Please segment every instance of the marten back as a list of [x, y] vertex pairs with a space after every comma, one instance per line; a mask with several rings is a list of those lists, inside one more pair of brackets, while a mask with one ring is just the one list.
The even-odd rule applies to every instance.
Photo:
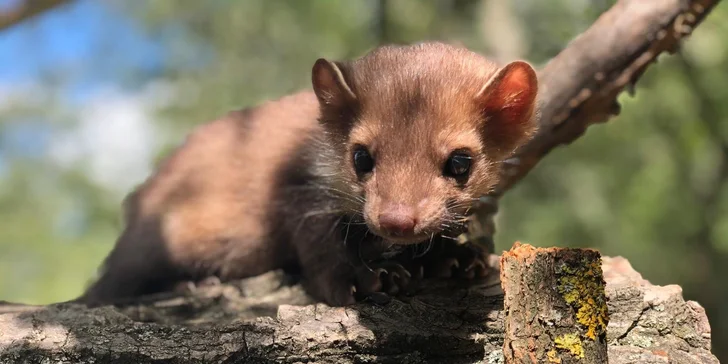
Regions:
[[[101, 276], [81, 299], [90, 303], [97, 301], [107, 302], [119, 298], [166, 290], [176, 281], [215, 275], [221, 278], [254, 276], [276, 268], [295, 265], [293, 250], [284, 242], [270, 242], [271, 232], [279, 222], [270, 217], [278, 175], [282, 174], [292, 156], [297, 154], [312, 135], [320, 134], [317, 118], [318, 104], [313, 93], [303, 92], [252, 108], [231, 112], [219, 119], [197, 127], [180, 147], [160, 165], [159, 170], [125, 199], [125, 229], [102, 267]], [[237, 262], [250, 262], [255, 264], [241, 264]]]

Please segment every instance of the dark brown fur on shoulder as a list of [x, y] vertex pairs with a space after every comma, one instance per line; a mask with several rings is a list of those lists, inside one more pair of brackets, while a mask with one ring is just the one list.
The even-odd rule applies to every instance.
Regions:
[[502, 67], [466, 49], [438, 43], [425, 43], [416, 45], [379, 47], [358, 60], [348, 62], [316, 61], [312, 74], [313, 92], [304, 92], [237, 112], [198, 128], [125, 203], [126, 228], [105, 261], [101, 276], [79, 300], [91, 304], [103, 304], [130, 297], [168, 290], [181, 281], [196, 281], [212, 276], [225, 280], [248, 277], [279, 268], [302, 273], [310, 295], [332, 305], [345, 305], [383, 291], [394, 294], [406, 288], [412, 279], [427, 276], [471, 277], [485, 274], [484, 252], [471, 244], [459, 245], [452, 238], [463, 230], [468, 210], [474, 201], [497, 185], [499, 164], [531, 136], [535, 129], [534, 117], [537, 82], [534, 70], [525, 62], [514, 62]]

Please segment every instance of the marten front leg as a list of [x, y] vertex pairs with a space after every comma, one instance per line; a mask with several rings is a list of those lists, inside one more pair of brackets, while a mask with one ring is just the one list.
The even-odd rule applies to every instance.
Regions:
[[314, 260], [303, 260], [304, 284], [310, 295], [332, 306], [345, 306], [370, 299], [376, 303], [383, 303], [387, 301], [390, 295], [394, 295], [406, 289], [410, 282], [411, 273], [398, 263], [389, 261], [376, 262], [365, 264], [358, 262], [353, 262], [340, 255], [336, 258], [332, 255], [325, 254]]
[[364, 300], [371, 299], [375, 302], [380, 302], [385, 299], [387, 295], [394, 296], [407, 289], [411, 280], [411, 273], [402, 265], [393, 261], [384, 260], [379, 262], [370, 263], [364, 266], [358, 267], [356, 274], [355, 297], [359, 300]]
[[332, 306], [344, 306], [371, 299], [376, 303], [386, 301], [389, 295], [395, 295], [405, 290], [410, 283], [411, 273], [398, 262], [381, 259], [381, 250], [386, 248], [375, 241], [369, 241], [359, 238], [353, 230], [342, 235], [335, 233], [323, 238], [300, 239], [295, 242], [304, 278], [304, 287], [311, 296]]

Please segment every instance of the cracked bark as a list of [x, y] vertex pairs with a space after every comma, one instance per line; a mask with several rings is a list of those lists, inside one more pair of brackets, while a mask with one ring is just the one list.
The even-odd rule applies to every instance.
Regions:
[[[311, 303], [297, 284], [289, 284], [279, 272], [271, 272], [262, 276], [238, 282], [202, 288], [187, 296], [161, 296], [146, 303], [119, 308], [105, 307], [90, 310], [78, 305], [64, 304], [45, 306], [5, 306], [0, 315], [0, 363], [35, 363], [39, 362], [72, 363], [112, 362], [119, 363], [274, 363], [355, 363], [360, 362], [395, 363], [503, 363], [504, 318], [503, 297], [497, 272], [488, 278], [466, 286], [447, 284], [443, 281], [431, 281], [413, 297], [396, 299], [386, 306], [362, 304], [346, 308], [335, 308]], [[604, 257], [603, 266], [610, 319], [606, 335], [610, 363], [719, 363], [710, 352], [710, 329], [704, 311], [697, 303], [683, 300], [679, 286], [655, 286], [646, 281], [622, 258]], [[491, 256], [491, 262], [497, 267], [498, 256]]]
[[504, 291], [505, 331], [503, 351], [507, 363], [607, 363], [606, 331], [608, 320], [608, 312], [603, 279], [600, 254], [595, 250], [557, 248], [539, 249], [517, 243], [510, 251], [504, 253], [501, 259], [501, 280]]
[[[63, 304], [35, 307], [0, 303], [0, 363], [23, 363], [49, 362], [66, 363], [116, 362], [121, 363], [177, 363], [200, 362], [233, 363], [252, 362], [409, 363], [422, 362], [473, 363], [477, 362], [502, 363], [504, 332], [503, 298], [497, 274], [466, 287], [432, 280], [416, 296], [395, 300], [383, 307], [362, 304], [343, 309], [312, 304], [297, 284], [291, 284], [275, 271], [262, 276], [238, 282], [199, 289], [189, 296], [146, 298], [143, 303], [119, 308], [86, 309], [77, 305]], [[706, 16], [719, 0], [621, 0], [540, 71], [543, 106], [540, 133], [503, 167], [504, 183], [484, 203], [478, 214], [484, 225], [473, 224], [471, 239], [491, 244], [498, 197], [520, 179], [554, 147], [574, 141], [591, 124], [604, 121], [619, 110], [615, 98], [625, 87], [632, 85], [661, 52], [674, 50], [682, 39]], [[610, 363], [719, 363], [710, 352], [710, 329], [704, 309], [693, 301], [684, 302], [680, 286], [655, 286], [646, 281], [621, 258], [603, 258], [603, 267], [610, 318], [606, 336]]]

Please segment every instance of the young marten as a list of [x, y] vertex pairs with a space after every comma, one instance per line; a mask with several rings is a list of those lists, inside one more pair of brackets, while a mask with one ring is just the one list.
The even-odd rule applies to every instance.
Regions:
[[352, 62], [315, 61], [312, 71], [313, 92], [304, 92], [236, 112], [199, 127], [161, 166], [159, 170], [125, 200], [126, 227], [104, 264], [102, 275], [79, 300], [90, 305], [112, 303], [120, 299], [167, 290], [180, 282], [216, 277], [223, 281], [257, 275], [278, 268], [303, 274], [304, 285], [311, 296], [331, 305], [347, 305], [374, 294], [402, 292], [412, 279], [424, 276], [469, 277], [485, 275], [485, 252], [473, 244], [458, 244], [453, 238], [463, 231], [466, 215], [473, 202], [497, 185], [499, 164], [531, 136], [535, 129], [536, 74], [529, 64], [517, 61], [500, 68], [489, 60], [466, 49], [439, 43], [427, 43], [405, 46], [383, 46]]

